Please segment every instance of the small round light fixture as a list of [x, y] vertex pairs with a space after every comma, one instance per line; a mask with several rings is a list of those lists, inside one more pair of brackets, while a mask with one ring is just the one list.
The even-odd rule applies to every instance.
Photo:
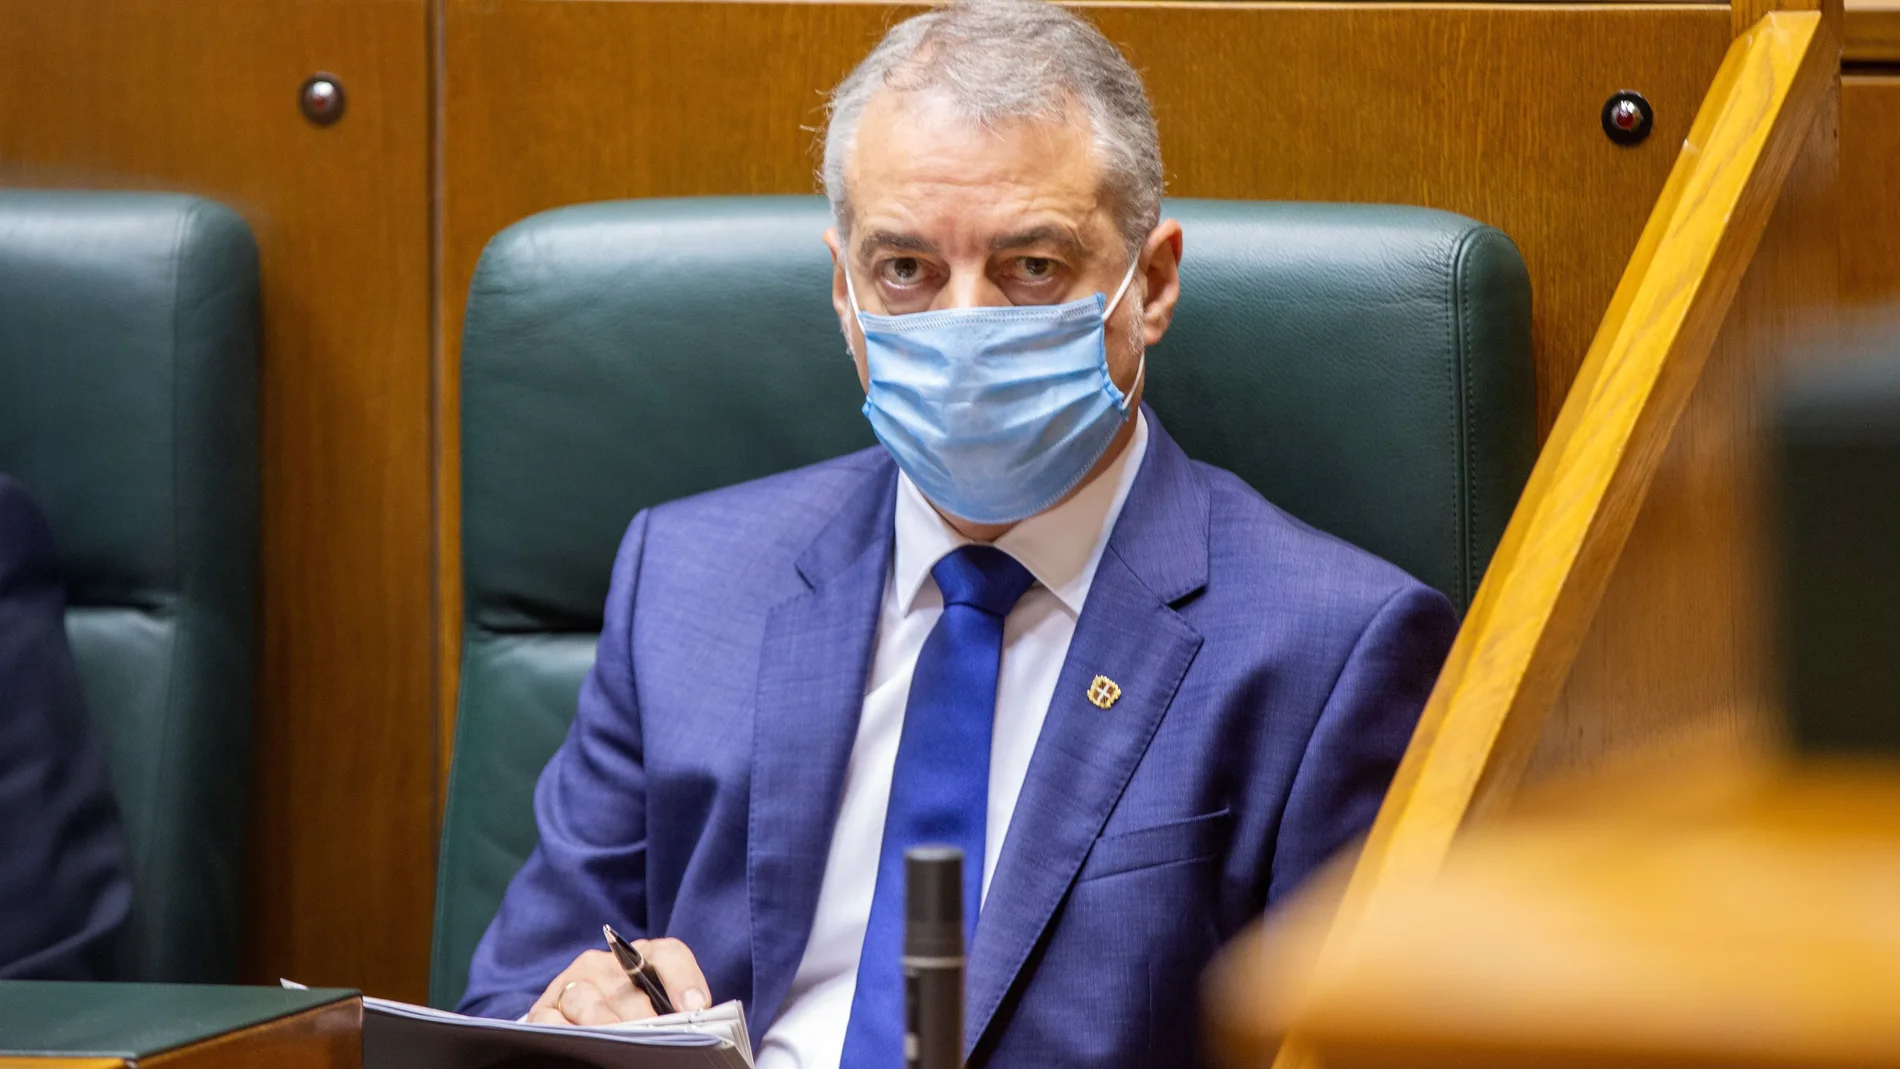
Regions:
[[1647, 138], [1653, 127], [1653, 111], [1649, 103], [1640, 93], [1625, 90], [1612, 94], [1602, 107], [1601, 121], [1604, 132], [1616, 144], [1627, 146], [1636, 145]]
[[319, 72], [306, 79], [299, 92], [299, 104], [304, 117], [313, 124], [321, 127], [332, 125], [342, 118], [346, 105], [346, 94], [341, 83], [334, 75]]

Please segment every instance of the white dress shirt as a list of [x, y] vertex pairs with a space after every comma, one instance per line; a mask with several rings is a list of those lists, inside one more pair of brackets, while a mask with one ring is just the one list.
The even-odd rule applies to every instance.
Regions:
[[[758, 1069], [832, 1069], [840, 1064], [862, 945], [871, 909], [892, 775], [914, 668], [926, 639], [942, 612], [942, 598], [930, 570], [944, 555], [969, 542], [943, 519], [908, 478], [900, 474], [895, 513], [895, 547], [882, 602], [875, 652], [809, 940], [780, 1013], [762, 1039]], [[992, 738], [983, 876], [986, 896], [1024, 778], [1096, 568], [1145, 454], [1149, 433], [1140, 413], [1132, 440], [1119, 457], [1076, 495], [1058, 506], [1019, 523], [994, 542], [1031, 572], [1036, 581], [1006, 617]]]

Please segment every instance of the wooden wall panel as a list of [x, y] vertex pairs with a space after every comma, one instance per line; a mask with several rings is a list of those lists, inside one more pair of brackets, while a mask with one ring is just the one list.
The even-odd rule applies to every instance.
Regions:
[[[263, 655], [251, 831], [248, 979], [271, 982], [282, 976], [421, 1001], [425, 993], [434, 852], [432, 617], [429, 22], [427, 0], [59, 0], [0, 0], [0, 183], [183, 190], [218, 198], [243, 212], [259, 239], [263, 280]], [[346, 116], [327, 130], [305, 123], [296, 104], [301, 80], [317, 69], [337, 73], [349, 92]]]
[[1900, 317], [1900, 73], [1864, 74], [1851, 72], [1843, 78], [1841, 105], [1841, 232], [1840, 262], [1842, 302], [1872, 316], [1884, 316], [1890, 325]]
[[[1171, 195], [1417, 203], [1464, 213], [1501, 227], [1521, 245], [1534, 281], [1541, 426], [1548, 429], [1730, 37], [1728, 6], [1651, 4], [1616, 6], [1177, 3], [1091, 5], [1089, 13], [1144, 73], [1156, 102]], [[458, 478], [455, 373], [463, 299], [482, 245], [500, 228], [538, 210], [580, 201], [642, 196], [815, 191], [813, 137], [823, 120], [824, 93], [907, 8], [855, 3], [448, 0], [445, 12], [441, 479], [443, 738], [450, 738], [459, 643]], [[1642, 90], [1657, 110], [1657, 131], [1641, 146], [1620, 149], [1602, 135], [1598, 115], [1605, 97], [1622, 87]]]
[[[1492, 7], [1393, 7], [1366, 5], [1230, 9], [1228, 5], [1185, 11], [1104, 6], [1090, 13], [1144, 72], [1155, 100], [1172, 194], [1191, 196], [1406, 203], [1448, 209], [1500, 227], [1518, 243], [1533, 277], [1540, 433], [1548, 431], [1728, 42], [1726, 8], [1639, 6], [1612, 8], [1523, 5]], [[1600, 131], [1600, 108], [1611, 92], [1627, 88], [1642, 91], [1656, 109], [1656, 130], [1638, 147], [1617, 147]]]
[[1850, 64], [1900, 64], [1900, 0], [1846, 0], [1844, 6], [1845, 24], [1843, 59]]
[[1829, 356], [1836, 321], [1840, 271], [1840, 110], [1835, 90], [1809, 134], [1701, 376], [1684, 410], [1561, 695], [1546, 722], [1527, 776], [1544, 778], [1693, 739], [1703, 746], [1760, 752], [1782, 735], [1769, 529], [1771, 487], [1765, 484], [1766, 408], [1779, 379], [1791, 366]]

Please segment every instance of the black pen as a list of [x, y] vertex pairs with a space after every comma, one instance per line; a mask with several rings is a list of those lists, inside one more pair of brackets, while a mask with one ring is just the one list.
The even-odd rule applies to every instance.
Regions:
[[668, 998], [656, 971], [640, 952], [624, 939], [609, 925], [603, 924], [603, 932], [610, 949], [631, 980], [643, 990], [656, 1014], [663, 1015], [675, 1013], [675, 1008]]

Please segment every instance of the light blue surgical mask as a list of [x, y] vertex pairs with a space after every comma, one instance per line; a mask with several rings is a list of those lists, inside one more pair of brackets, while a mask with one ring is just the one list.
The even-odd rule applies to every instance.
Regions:
[[[1133, 263], [1112, 299], [1098, 294], [1060, 305], [957, 308], [890, 316], [862, 312], [846, 270], [849, 303], [864, 333], [869, 384], [863, 412], [898, 465], [933, 503], [956, 516], [979, 523], [1012, 523], [1045, 510], [1073, 490], [1098, 462], [1130, 412], [1130, 398], [1112, 381], [1107, 364], [1105, 323], [1133, 281]], [[1145, 351], [1135, 385], [1145, 371]]]

